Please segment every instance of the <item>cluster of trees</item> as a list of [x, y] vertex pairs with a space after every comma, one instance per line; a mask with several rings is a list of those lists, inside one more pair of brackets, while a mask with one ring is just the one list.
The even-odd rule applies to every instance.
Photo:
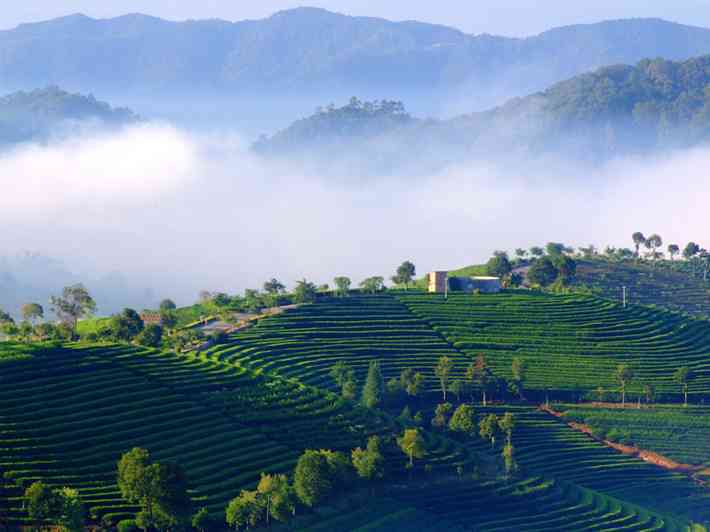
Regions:
[[[630, 386], [635, 383], [641, 392], [638, 397], [638, 404], [640, 405], [642, 395], [648, 404], [653, 402], [656, 396], [656, 391], [655, 387], [652, 383], [639, 381], [637, 372], [635, 368], [628, 364], [619, 364], [615, 369], [613, 376], [614, 380], [619, 386], [618, 390], [620, 395], [622, 406], [625, 406], [627, 391]], [[695, 377], [694, 373], [689, 367], [685, 366], [677, 369], [672, 376], [673, 381], [681, 387], [681, 394], [683, 398], [684, 406], [688, 406], [688, 395], [690, 385]], [[599, 386], [596, 391], [596, 395], [599, 402], [604, 402], [606, 395], [606, 391], [603, 387]]]
[[29, 517], [35, 522], [35, 526], [39, 528], [45, 523], [50, 523], [62, 532], [80, 532], [84, 531], [85, 511], [79, 492], [75, 489], [69, 487], [53, 488], [38, 480], [28, 487], [24, 493], [25, 507]]
[[41, 321], [45, 318], [45, 309], [41, 304], [34, 302], [24, 304], [21, 310], [22, 320], [18, 325], [9, 314], [0, 310], [0, 332], [10, 336], [14, 336], [26, 341], [36, 340], [40, 341], [49, 340], [71, 340], [77, 338], [76, 329], [78, 320], [91, 315], [96, 311], [96, 304], [86, 288], [81, 283], [64, 288], [61, 296], [51, 296], [50, 301], [51, 310], [58, 319], [59, 323], [50, 323]]
[[192, 503], [188, 493], [188, 484], [186, 475], [179, 465], [171, 462], [161, 463], [152, 461], [148, 450], [141, 448], [134, 448], [122, 456], [117, 465], [117, 483], [123, 498], [129, 502], [138, 505], [140, 509], [135, 518], [135, 525], [145, 530], [155, 529], [165, 530], [190, 524]]
[[274, 520], [285, 522], [296, 514], [298, 507], [313, 508], [342, 493], [351, 486], [356, 479], [366, 482], [373, 482], [385, 478], [385, 460], [382, 449], [382, 442], [379, 436], [370, 436], [365, 448], [358, 447], [352, 450], [349, 456], [343, 452], [328, 450], [307, 450], [299, 457], [290, 483], [286, 475], [273, 475], [262, 473], [261, 478], [255, 490], [243, 490], [240, 495], [231, 500], [226, 509], [226, 523], [237, 531], [264, 524], [269, 525]]
[[527, 273], [527, 279], [529, 283], [545, 287], [555, 284], [565, 285], [575, 278], [576, 270], [576, 261], [570, 256], [574, 250], [560, 243], [550, 242], [543, 248], [535, 246], [527, 250], [520, 248], [516, 249], [516, 259], [512, 262], [505, 251], [496, 251], [486, 265], [488, 274], [500, 277], [503, 281], [504, 286], [520, 286], [523, 281], [523, 276], [513, 270], [517, 266], [529, 266]]

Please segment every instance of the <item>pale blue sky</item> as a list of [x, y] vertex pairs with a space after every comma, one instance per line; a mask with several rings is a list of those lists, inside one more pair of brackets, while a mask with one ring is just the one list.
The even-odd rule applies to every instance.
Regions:
[[571, 24], [593, 22], [606, 19], [636, 17], [659, 17], [688, 24], [710, 27], [710, 1], [706, 0], [437, 0], [239, 0], [4, 0], [0, 16], [0, 28], [11, 28], [22, 22], [36, 21], [79, 12], [95, 17], [110, 17], [133, 12], [139, 12], [176, 20], [188, 19], [219, 18], [234, 20], [249, 18], [261, 18], [279, 10], [305, 5], [316, 6], [348, 14], [378, 16], [395, 20], [412, 19], [444, 24], [457, 27], [469, 33], [487, 33], [517, 36], [536, 34], [552, 27]]

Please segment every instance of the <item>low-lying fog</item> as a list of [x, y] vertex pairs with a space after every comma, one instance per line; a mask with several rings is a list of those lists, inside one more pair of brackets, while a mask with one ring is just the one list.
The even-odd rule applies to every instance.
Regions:
[[[29, 250], [58, 260], [77, 279], [119, 287], [96, 298], [103, 315], [127, 304], [141, 308], [169, 295], [184, 304], [194, 301], [200, 289], [236, 292], [261, 285], [266, 278], [276, 277], [290, 285], [302, 276], [319, 283], [331, 282], [335, 275], [349, 275], [356, 281], [371, 275], [389, 276], [401, 260], [413, 259], [420, 274], [434, 268], [453, 268], [486, 260], [492, 251], [562, 241], [570, 245], [631, 246], [630, 235], [636, 230], [661, 233], [665, 243], [704, 239], [710, 225], [709, 148], [682, 152], [660, 160], [618, 160], [594, 171], [549, 160], [520, 166], [473, 163], [455, 166], [430, 176], [367, 178], [310, 175], [295, 164], [267, 164], [250, 155], [246, 140], [230, 133], [196, 134], [167, 125], [140, 125], [116, 134], [80, 138], [46, 146], [25, 146], [0, 155], [0, 255], [10, 258]], [[48, 296], [53, 281], [57, 291], [68, 277], [51, 268], [27, 268], [14, 259], [4, 264], [16, 286], [42, 285], [32, 296]], [[0, 308], [15, 306], [12, 296], [0, 293]], [[4, 266], [0, 261], [0, 288]]]

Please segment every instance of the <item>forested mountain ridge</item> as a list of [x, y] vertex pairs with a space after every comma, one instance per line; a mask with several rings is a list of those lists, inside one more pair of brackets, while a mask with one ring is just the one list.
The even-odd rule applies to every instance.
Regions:
[[352, 17], [312, 8], [300, 8], [277, 13], [266, 19], [235, 22], [212, 20], [173, 22], [138, 14], [103, 20], [77, 15], [22, 26], [0, 32], [0, 77], [6, 87], [33, 87], [51, 84], [99, 91], [106, 87], [174, 90], [206, 88], [245, 91], [280, 91], [286, 88], [344, 88], [351, 90], [366, 87], [374, 91], [401, 88], [428, 90], [492, 91], [501, 96], [518, 95], [544, 88], [552, 83], [601, 66], [616, 63], [632, 63], [649, 56], [682, 59], [710, 52], [710, 30], [653, 19], [630, 19], [564, 27], [523, 39], [467, 34], [453, 28], [416, 22], [396, 22], [370, 17]]
[[87, 96], [69, 93], [56, 87], [50, 87], [29, 92], [16, 92], [0, 98], [0, 143], [14, 143], [35, 140], [42, 140], [73, 123], [92, 121], [104, 126], [118, 126], [136, 122], [140, 119], [130, 110], [122, 108], [113, 108], [107, 103], [99, 101], [91, 95]]
[[679, 62], [647, 58], [634, 66], [622, 65], [608, 66], [556, 84], [544, 91], [513, 100], [492, 110], [465, 115], [449, 120], [421, 120], [410, 118], [397, 124], [387, 123], [378, 131], [371, 127], [361, 135], [344, 134], [331, 122], [344, 121], [353, 111], [352, 104], [339, 109], [332, 107], [326, 112], [329, 122], [326, 132], [318, 129], [324, 121], [322, 111], [258, 143], [263, 152], [291, 154], [298, 150], [312, 150], [313, 157], [318, 157], [316, 141], [327, 136], [330, 146], [338, 139], [349, 142], [345, 149], [359, 153], [386, 150], [408, 154], [407, 159], [436, 154], [440, 158], [436, 163], [473, 157], [487, 157], [498, 153], [528, 155], [552, 153], [595, 162], [603, 161], [621, 155], [692, 146], [708, 140], [710, 132], [710, 55]]

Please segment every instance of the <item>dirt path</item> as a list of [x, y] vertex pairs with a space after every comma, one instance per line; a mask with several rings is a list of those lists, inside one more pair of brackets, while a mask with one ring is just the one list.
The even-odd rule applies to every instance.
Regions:
[[700, 478], [700, 475], [707, 475], [710, 471], [704, 466], [695, 466], [690, 464], [680, 463], [658, 453], [640, 448], [636, 446], [626, 445], [610, 441], [596, 436], [592, 433], [592, 429], [587, 425], [575, 422], [564, 421], [563, 414], [547, 406], [541, 405], [539, 409], [559, 419], [563, 420], [567, 425], [573, 429], [586, 434], [595, 440], [626, 455], [637, 457], [651, 464], [667, 470], [686, 474], [694, 481], [704, 486], [708, 486], [708, 481]]

